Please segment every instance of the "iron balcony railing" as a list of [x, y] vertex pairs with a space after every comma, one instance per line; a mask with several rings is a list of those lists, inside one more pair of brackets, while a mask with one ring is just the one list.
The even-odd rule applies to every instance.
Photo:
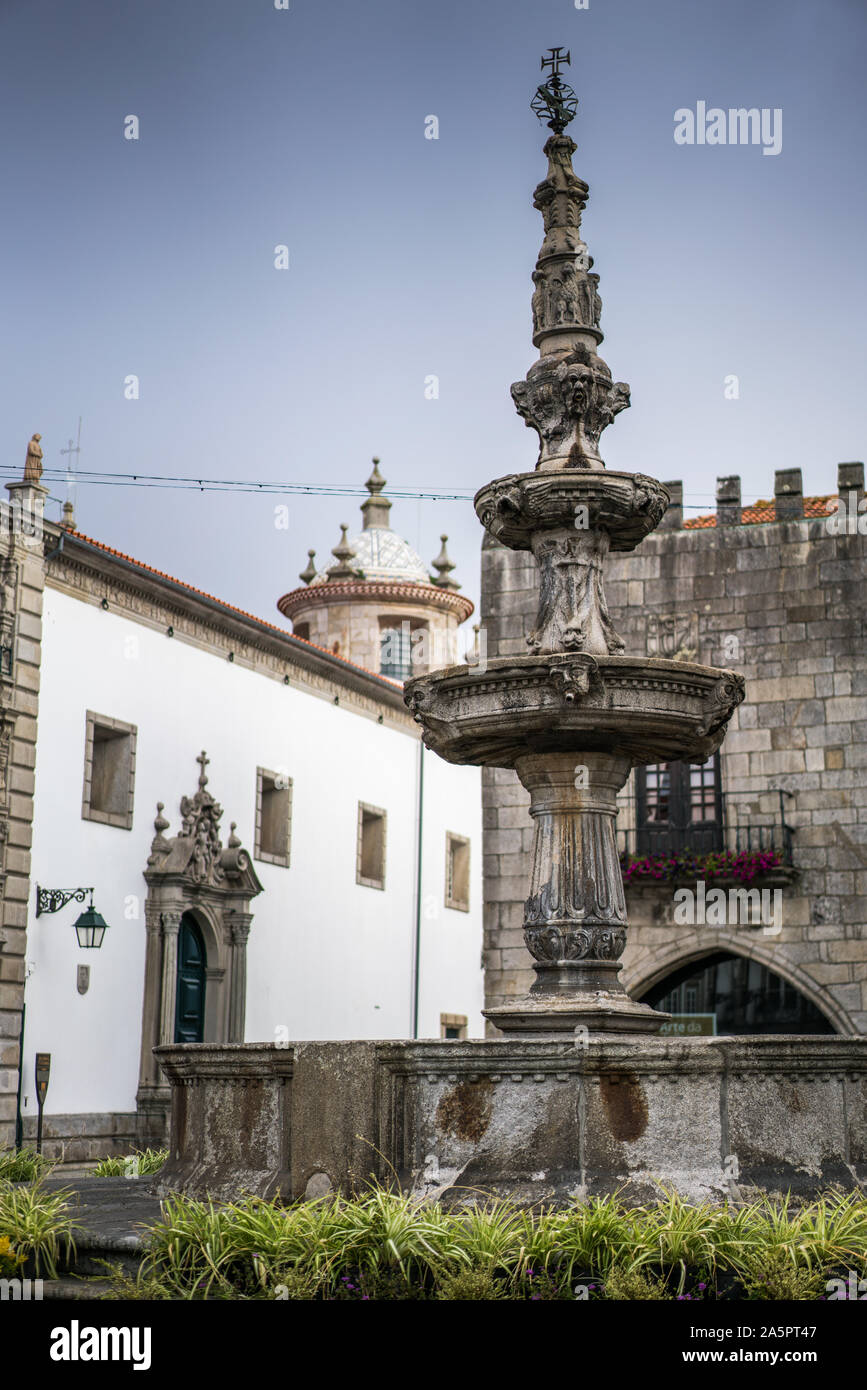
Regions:
[[[658, 857], [681, 852], [704, 854], [727, 851], [736, 854], [776, 850], [786, 866], [793, 867], [793, 844], [794, 828], [786, 822], [784, 799], [792, 794], [780, 788], [773, 788], [760, 797], [719, 794], [720, 817], [708, 820], [678, 819], [674, 807], [669, 807], [666, 819], [639, 822], [638, 807], [634, 793], [618, 797], [617, 840], [619, 854], [631, 857]], [[767, 804], [771, 799], [769, 792], [777, 797], [772, 807]]]

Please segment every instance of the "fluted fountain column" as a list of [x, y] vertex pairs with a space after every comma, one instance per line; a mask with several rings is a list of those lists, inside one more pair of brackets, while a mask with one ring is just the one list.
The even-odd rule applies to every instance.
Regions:
[[549, 1031], [574, 1032], [576, 1027], [618, 1023], [622, 1031], [648, 1031], [655, 1018], [658, 1028], [664, 1016], [629, 999], [618, 979], [626, 940], [627, 912], [615, 835], [616, 795], [625, 783], [632, 765], [628, 757], [592, 752], [581, 754], [556, 752], [525, 755], [515, 760], [515, 771], [531, 798], [530, 812], [535, 828], [531, 878], [524, 910], [523, 935], [534, 962], [536, 980], [522, 1004], [487, 1010], [487, 1017], [506, 1033], [536, 1031], [543, 1017]]

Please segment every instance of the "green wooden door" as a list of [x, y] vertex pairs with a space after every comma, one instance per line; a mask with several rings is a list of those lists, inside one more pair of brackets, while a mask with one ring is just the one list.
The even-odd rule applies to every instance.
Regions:
[[206, 955], [204, 943], [199, 927], [191, 914], [183, 914], [179, 930], [175, 1030], [175, 1043], [203, 1042], [204, 1038], [204, 1018], [206, 975]]

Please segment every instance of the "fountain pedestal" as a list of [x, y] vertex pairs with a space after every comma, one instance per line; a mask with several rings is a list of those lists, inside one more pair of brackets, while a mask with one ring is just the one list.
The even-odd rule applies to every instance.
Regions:
[[615, 837], [616, 797], [632, 767], [628, 757], [596, 752], [528, 754], [516, 760], [515, 770], [531, 797], [530, 814], [535, 824], [532, 872], [523, 925], [525, 943], [534, 959], [537, 978], [527, 997], [484, 1013], [504, 1034], [574, 1034], [577, 1032], [655, 1033], [669, 1016], [630, 1000], [619, 980], [620, 958], [626, 945], [626, 907]]

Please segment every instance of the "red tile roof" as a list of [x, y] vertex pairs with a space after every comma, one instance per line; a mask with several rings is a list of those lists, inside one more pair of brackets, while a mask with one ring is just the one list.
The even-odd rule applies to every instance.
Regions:
[[403, 689], [401, 683], [348, 661], [344, 658], [301, 637], [296, 637], [288, 630], [226, 602], [171, 575], [77, 531], [65, 531], [64, 534], [69, 535], [146, 573], [152, 574], [216, 605], [230, 613], [270, 629], [281, 636], [297, 642], [318, 652], [323, 652], [332, 660], [340, 663], [349, 669], [359, 671], [397, 690]]
[[[753, 504], [742, 509], [741, 524], [752, 524], [776, 521], [775, 504], [774, 500], [758, 500]], [[804, 498], [804, 516], [809, 519], [828, 515], [833, 511], [837, 500], [837, 494]], [[682, 523], [685, 529], [708, 528], [716, 527], [716, 514], [709, 514], [687, 519]]]

